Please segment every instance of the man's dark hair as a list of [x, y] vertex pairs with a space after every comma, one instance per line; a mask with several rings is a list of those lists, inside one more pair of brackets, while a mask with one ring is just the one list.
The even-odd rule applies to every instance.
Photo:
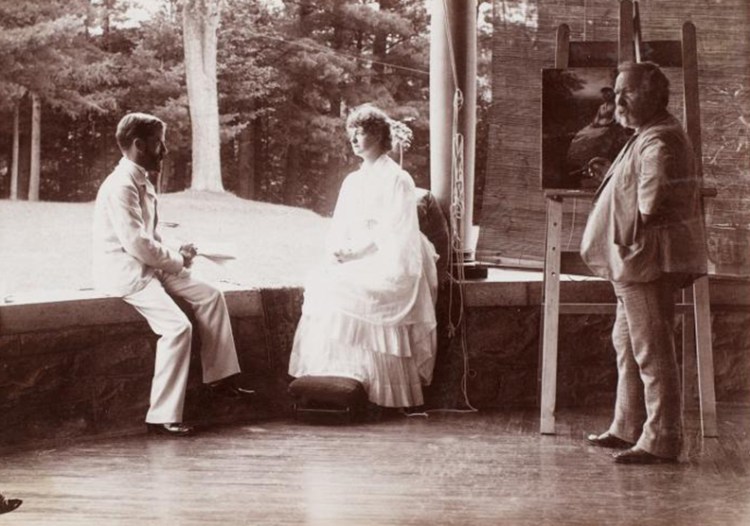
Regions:
[[646, 92], [657, 101], [659, 109], [666, 109], [669, 101], [669, 88], [670, 84], [668, 79], [656, 63], [646, 61], [638, 63], [632, 62], [625, 62], [619, 65], [618, 69], [618, 73], [631, 72], [636, 74], [640, 80], [640, 84], [644, 87]]
[[392, 149], [393, 139], [390, 122], [390, 118], [380, 109], [370, 104], [364, 104], [354, 109], [347, 118], [346, 125], [347, 129], [356, 128], [362, 128], [368, 134], [379, 138], [379, 145], [387, 152]]
[[130, 147], [136, 138], [144, 140], [151, 136], [157, 131], [161, 131], [166, 129], [166, 124], [160, 119], [152, 115], [144, 113], [129, 113], [119, 121], [116, 132], [116, 138], [118, 146], [121, 150], [125, 150]]

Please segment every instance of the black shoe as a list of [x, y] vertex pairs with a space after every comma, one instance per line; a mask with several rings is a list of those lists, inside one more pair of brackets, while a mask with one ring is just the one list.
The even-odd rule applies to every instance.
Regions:
[[677, 463], [677, 459], [672, 457], [659, 457], [637, 447], [634, 447], [613, 455], [615, 463], [626, 464], [635, 464], [639, 465], [652, 464]]
[[237, 399], [244, 398], [249, 398], [255, 395], [255, 390], [238, 386], [233, 383], [226, 381], [222, 381], [212, 384], [208, 384], [208, 389], [212, 394], [226, 398], [233, 398]]
[[158, 434], [175, 437], [185, 437], [193, 435], [195, 431], [195, 427], [181, 423], [165, 423], [159, 424], [147, 423], [147, 428], [149, 433]]
[[5, 499], [0, 493], [0, 514], [8, 513], [16, 509], [24, 502], [20, 499]]
[[591, 434], [586, 437], [587, 442], [592, 445], [599, 447], [618, 449], [627, 449], [632, 448], [634, 444], [621, 439], [607, 432], [600, 435]]

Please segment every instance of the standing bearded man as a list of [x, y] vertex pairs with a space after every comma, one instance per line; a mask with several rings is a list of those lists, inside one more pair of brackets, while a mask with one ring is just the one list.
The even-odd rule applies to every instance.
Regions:
[[591, 445], [625, 450], [614, 455], [615, 462], [625, 464], [646, 464], [676, 462], [681, 451], [683, 438], [681, 396], [673, 333], [675, 293], [706, 272], [707, 257], [700, 183], [690, 142], [678, 120], [668, 112], [669, 81], [656, 64], [645, 62], [620, 64], [615, 87], [617, 121], [635, 132], [609, 168], [596, 194], [594, 206], [586, 224], [581, 247], [583, 260], [595, 274], [612, 282], [617, 300], [616, 317], [611, 338], [617, 355], [618, 381], [614, 418], [608, 431], [586, 437]]

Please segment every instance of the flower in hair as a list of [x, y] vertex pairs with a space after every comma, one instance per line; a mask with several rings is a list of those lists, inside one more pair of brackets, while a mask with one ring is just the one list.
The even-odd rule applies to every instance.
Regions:
[[398, 146], [403, 150], [407, 150], [411, 145], [413, 134], [412, 130], [404, 123], [394, 119], [390, 119], [389, 125], [390, 125], [393, 142], [394, 146]]

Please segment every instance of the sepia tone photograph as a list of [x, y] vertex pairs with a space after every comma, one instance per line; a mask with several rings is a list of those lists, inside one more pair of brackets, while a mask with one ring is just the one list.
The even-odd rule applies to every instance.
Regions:
[[743, 0], [122, 0], [0, 0], [0, 525], [571, 525], [744, 526], [750, 524], [750, 65], [750, 4]]
[[604, 174], [597, 168], [597, 164], [612, 163], [632, 132], [616, 121], [615, 114], [615, 101], [614, 82], [618, 71], [604, 68], [572, 68], [568, 69], [543, 69], [542, 77], [542, 188], [597, 188]]

